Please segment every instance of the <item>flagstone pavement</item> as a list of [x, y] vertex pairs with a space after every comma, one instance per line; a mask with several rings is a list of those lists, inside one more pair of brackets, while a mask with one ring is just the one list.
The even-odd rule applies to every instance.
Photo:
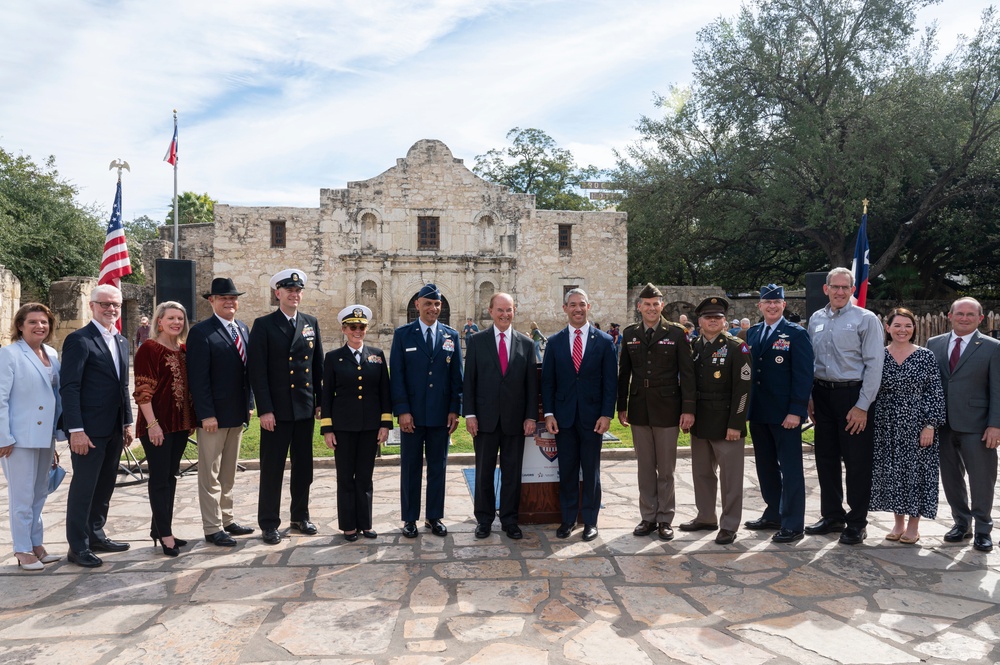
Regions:
[[[336, 528], [335, 470], [318, 463], [310, 507], [321, 533], [312, 537], [288, 534], [279, 546], [264, 545], [257, 531], [232, 550], [210, 546], [201, 539], [196, 477], [180, 478], [174, 532], [192, 541], [177, 558], [164, 557], [147, 538], [149, 516], [145, 484], [118, 488], [112, 504], [108, 533], [133, 545], [129, 552], [106, 555], [103, 568], [88, 571], [62, 561], [37, 574], [19, 570], [11, 554], [5, 499], [0, 506], [0, 663], [88, 665], [92, 663], [365, 663], [418, 664], [667, 663], [756, 665], [766, 663], [996, 663], [1000, 658], [1000, 552], [985, 554], [940, 540], [949, 525], [944, 497], [939, 519], [922, 524], [919, 547], [883, 541], [892, 516], [876, 513], [863, 546], [839, 546], [835, 536], [808, 537], [794, 545], [772, 545], [769, 532], [740, 531], [735, 545], [716, 546], [713, 533], [678, 533], [671, 543], [631, 535], [637, 517], [636, 462], [616, 455], [603, 461], [604, 496], [597, 541], [582, 543], [579, 528], [569, 540], [557, 540], [552, 526], [524, 526], [525, 538], [515, 542], [498, 533], [476, 541], [471, 500], [461, 470], [472, 465], [468, 457], [453, 456], [448, 472], [447, 537], [437, 538], [421, 527], [420, 537], [408, 541], [398, 533], [398, 466], [378, 466], [375, 475], [375, 526], [379, 539], [345, 543]], [[63, 554], [67, 481], [49, 500], [45, 513], [49, 551]], [[237, 475], [237, 519], [254, 525], [258, 474], [251, 469]], [[678, 464], [678, 523], [694, 517], [690, 460], [682, 456]], [[761, 508], [752, 456], [746, 458], [744, 520], [757, 517]], [[807, 453], [808, 521], [816, 518], [818, 494], [811, 454]]]

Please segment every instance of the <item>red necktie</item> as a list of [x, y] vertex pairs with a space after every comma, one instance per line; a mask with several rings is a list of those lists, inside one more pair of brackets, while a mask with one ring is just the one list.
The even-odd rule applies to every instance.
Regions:
[[582, 332], [578, 328], [575, 332], [575, 336], [572, 349], [572, 358], [575, 369], [578, 373], [581, 365], [583, 352], [582, 337]]
[[502, 375], [505, 375], [508, 367], [508, 353], [505, 341], [505, 333], [500, 331], [499, 352], [499, 357], [500, 367]]
[[955, 344], [952, 352], [950, 356], [949, 365], [950, 372], [954, 372], [955, 369], [959, 361], [961, 354], [961, 347], [962, 337], [956, 337]]

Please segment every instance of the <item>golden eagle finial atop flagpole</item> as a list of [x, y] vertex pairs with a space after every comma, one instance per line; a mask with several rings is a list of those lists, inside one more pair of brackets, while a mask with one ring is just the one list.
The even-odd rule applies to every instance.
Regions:
[[866, 197], [865, 199], [862, 200], [863, 206], [863, 214], [867, 216], [867, 209], [869, 201]]

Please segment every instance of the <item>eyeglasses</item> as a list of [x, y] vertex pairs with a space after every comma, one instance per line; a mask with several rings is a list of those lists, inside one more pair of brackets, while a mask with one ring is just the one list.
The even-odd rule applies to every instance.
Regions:
[[833, 291], [838, 291], [842, 292], [849, 291], [853, 291], [855, 287], [851, 286], [831, 285], [827, 285], [828, 290]]
[[122, 309], [122, 303], [107, 302], [97, 301], [90, 301], [99, 306], [103, 310], [113, 309], [120, 310]]
[[347, 326], [351, 331], [364, 330], [367, 328], [367, 324], [348, 324]]

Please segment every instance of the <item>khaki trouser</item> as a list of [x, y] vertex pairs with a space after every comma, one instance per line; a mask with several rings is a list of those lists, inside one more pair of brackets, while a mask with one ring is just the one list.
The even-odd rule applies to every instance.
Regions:
[[724, 439], [702, 439], [691, 436], [692, 460], [692, 472], [697, 514], [695, 521], [712, 524], [716, 523], [716, 497], [717, 487], [721, 486], [722, 513], [718, 523], [720, 528], [736, 532], [741, 523], [743, 492], [744, 454], [745, 438], [742, 437], [736, 441], [728, 441]]
[[671, 524], [674, 517], [675, 509], [675, 498], [674, 475], [677, 453], [678, 427], [657, 427], [632, 425], [633, 442], [637, 460], [640, 518], [645, 521]]
[[210, 535], [218, 532], [234, 522], [232, 493], [237, 467], [243, 428], [238, 426], [229, 428], [220, 428], [215, 432], [210, 433], [201, 428], [197, 429], [198, 453], [198, 473], [199, 501], [202, 517], [204, 533]]

